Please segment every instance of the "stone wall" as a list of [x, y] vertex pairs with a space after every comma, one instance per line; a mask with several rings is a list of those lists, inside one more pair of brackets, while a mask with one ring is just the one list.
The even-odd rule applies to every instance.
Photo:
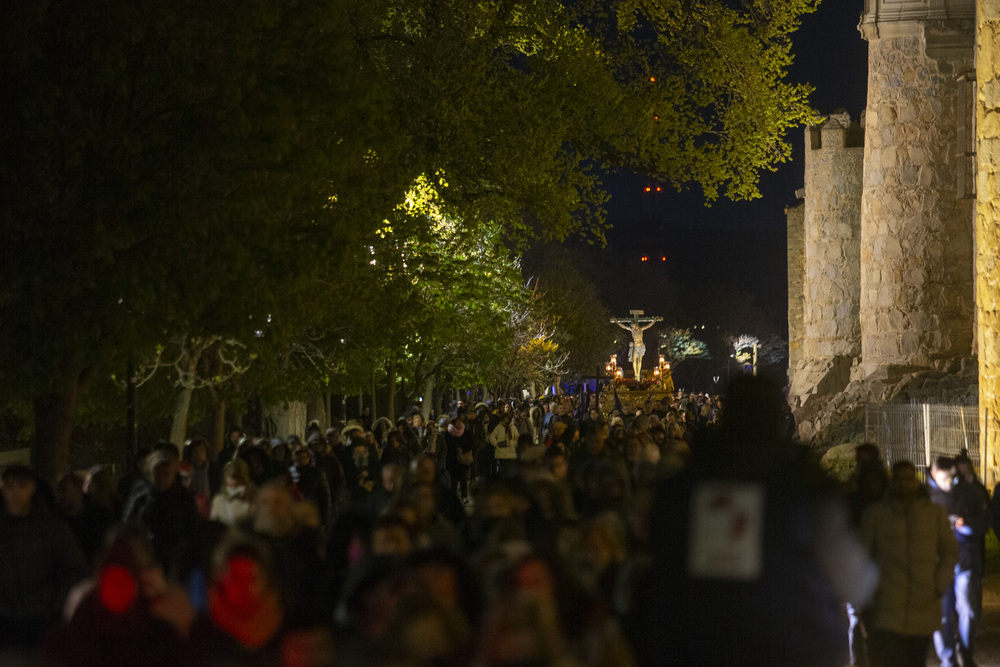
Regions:
[[[803, 216], [803, 284], [801, 361], [793, 365], [790, 358], [790, 370], [794, 369], [789, 395], [793, 406], [797, 407], [816, 397], [834, 394], [844, 389], [849, 382], [852, 365], [860, 354], [861, 331], [858, 318], [860, 303], [860, 212], [863, 177], [864, 127], [852, 121], [847, 114], [833, 114], [824, 124], [806, 129], [805, 172], [805, 200]], [[793, 291], [790, 260], [789, 294]], [[790, 310], [789, 316], [791, 337], [793, 315]]]
[[980, 433], [980, 453], [987, 469], [987, 484], [998, 482], [1000, 435], [1000, 256], [1000, 134], [1000, 4], [994, 0], [979, 0], [978, 7], [977, 103], [976, 107], [977, 119], [978, 205], [976, 225], [977, 269], [977, 285]]
[[860, 288], [860, 217], [864, 147], [864, 129], [852, 122], [847, 114], [834, 114], [820, 127], [806, 129], [805, 174], [806, 197], [804, 229], [805, 251], [804, 265], [805, 279], [803, 356], [807, 362], [841, 356], [856, 357], [860, 352], [861, 335], [859, 322]]
[[971, 24], [908, 21], [882, 24], [863, 24], [863, 31], [870, 44], [864, 180], [861, 215], [861, 287], [860, 314], [862, 357], [860, 377], [891, 366], [929, 366], [935, 361], [969, 355], [973, 330], [972, 239], [973, 200], [960, 198], [957, 191], [959, 135], [958, 75], [972, 66]]
[[790, 382], [796, 368], [802, 360], [802, 349], [804, 334], [803, 314], [804, 278], [804, 203], [801, 202], [785, 209], [787, 228], [788, 313], [789, 368], [788, 373]]

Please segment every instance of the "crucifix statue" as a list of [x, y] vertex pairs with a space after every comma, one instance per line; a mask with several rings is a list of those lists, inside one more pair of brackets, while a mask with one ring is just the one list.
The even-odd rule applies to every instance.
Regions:
[[641, 317], [645, 313], [641, 310], [631, 310], [632, 320], [621, 321], [617, 318], [612, 318], [611, 322], [630, 332], [633, 339], [629, 347], [629, 359], [633, 365], [634, 375], [637, 380], [641, 378], [642, 358], [646, 350], [643, 340], [643, 332], [651, 327], [656, 323], [662, 321], [663, 317]]

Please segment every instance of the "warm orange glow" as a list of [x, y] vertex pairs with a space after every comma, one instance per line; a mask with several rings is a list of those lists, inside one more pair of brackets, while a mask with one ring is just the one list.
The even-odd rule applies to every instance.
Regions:
[[651, 76], [650, 78], [650, 82], [654, 82], [656, 81], [655, 77]]
[[642, 256], [641, 259], [641, 261], [646, 262], [648, 260], [648, 256]]
[[656, 192], [661, 192], [662, 190], [663, 189], [659, 186], [656, 187]]
[[661, 259], [662, 262], [665, 262], [666, 261], [666, 257], [664, 256], [662, 256]]
[[644, 189], [645, 192], [649, 192], [651, 191], [651, 187], [650, 186], [646, 186]]
[[654, 121], [658, 121], [658, 116], [656, 115], [654, 115]]

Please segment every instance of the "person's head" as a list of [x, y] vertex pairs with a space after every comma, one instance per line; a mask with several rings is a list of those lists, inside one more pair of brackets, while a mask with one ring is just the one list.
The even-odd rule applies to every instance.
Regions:
[[950, 457], [944, 456], [940, 456], [935, 459], [932, 465], [930, 473], [935, 484], [943, 491], [947, 492], [951, 490], [953, 480], [955, 473], [955, 461]]
[[238, 428], [232, 428], [229, 432], [228, 439], [231, 445], [235, 446], [238, 445], [243, 436], [242, 430]]
[[194, 468], [201, 468], [207, 463], [209, 458], [208, 447], [208, 440], [201, 436], [192, 439], [185, 451], [185, 461], [189, 462]]
[[251, 485], [250, 472], [247, 463], [241, 459], [236, 459], [226, 464], [223, 470], [223, 476], [226, 487], [230, 489], [246, 488]]
[[404, 442], [403, 436], [398, 430], [393, 430], [388, 433], [386, 437], [386, 447], [392, 449], [397, 449], [403, 446]]
[[871, 443], [864, 443], [855, 447], [855, 459], [856, 465], [866, 461], [879, 461], [880, 459], [879, 451], [877, 446]]
[[307, 445], [300, 445], [295, 448], [294, 457], [294, 463], [297, 467], [302, 468], [309, 466], [312, 462], [313, 458], [312, 452]]
[[156, 492], [163, 493], [170, 489], [177, 480], [179, 460], [166, 449], [159, 449], [152, 452], [147, 459], [146, 469], [148, 479]]
[[627, 529], [619, 516], [612, 512], [606, 512], [594, 518], [585, 526], [582, 536], [582, 545], [585, 557], [600, 571], [613, 564], [621, 563], [625, 560], [627, 548]]
[[290, 446], [286, 443], [277, 439], [272, 439], [272, 444], [270, 456], [272, 460], [284, 463], [290, 463], [292, 458]]
[[403, 476], [403, 471], [401, 466], [396, 463], [387, 463], [381, 467], [381, 478], [382, 488], [391, 494], [397, 487]]
[[600, 422], [588, 422], [583, 426], [582, 435], [584, 442], [588, 452], [593, 455], [600, 454], [603, 450], [607, 437], [607, 433]]
[[113, 505], [116, 495], [115, 487], [111, 473], [107, 466], [100, 465], [95, 465], [89, 469], [84, 480], [84, 490], [86, 494], [103, 506], [110, 508]]
[[337, 446], [340, 442], [341, 437], [340, 432], [336, 429], [331, 427], [326, 429], [325, 436], [326, 441], [329, 447], [333, 448]]
[[254, 512], [253, 526], [254, 532], [275, 537], [282, 537], [290, 534], [296, 529], [296, 520], [294, 510], [294, 500], [290, 490], [284, 482], [276, 481], [265, 484], [259, 491]]
[[957, 474], [959, 478], [967, 482], [975, 479], [975, 472], [973, 464], [966, 451], [963, 450], [954, 460]]
[[437, 464], [433, 458], [425, 455], [414, 460], [411, 466], [415, 476], [419, 481], [427, 483], [432, 483], [436, 480], [437, 474]]
[[341, 435], [342, 439], [349, 444], [353, 444], [365, 441], [365, 431], [361, 426], [355, 423], [350, 423], [342, 430]]
[[916, 498], [921, 485], [919, 479], [917, 478], [915, 465], [908, 461], [901, 461], [893, 464], [890, 486], [890, 490], [893, 496], [899, 500], [908, 501]]
[[372, 534], [372, 555], [402, 557], [412, 553], [415, 538], [412, 526], [400, 516], [390, 514], [380, 517], [376, 522]]
[[437, 506], [436, 493], [432, 484], [421, 482], [416, 482], [410, 488], [408, 496], [409, 503], [415, 511], [418, 526], [426, 526], [433, 520], [437, 513]]
[[60, 479], [57, 489], [57, 502], [59, 509], [64, 515], [71, 516], [78, 514], [84, 509], [84, 486], [82, 477], [75, 473], [68, 473]]
[[412, 417], [411, 422], [412, 427], [418, 429], [422, 427], [424, 422], [422, 414], [418, 413], [414, 413]]
[[37, 489], [37, 483], [34, 473], [28, 466], [18, 465], [13, 465], [5, 468], [0, 478], [2, 482], [0, 489], [6, 503], [8, 513], [13, 516], [27, 516], [30, 512], [34, 495]]
[[566, 452], [560, 448], [550, 447], [545, 452], [545, 457], [546, 466], [553, 479], [558, 482], [565, 480], [568, 474], [569, 464]]
[[255, 617], [262, 608], [269, 594], [273, 596], [272, 557], [267, 547], [246, 535], [230, 534], [215, 550], [212, 560], [213, 565], [211, 604], [223, 606], [227, 613], [238, 619], [246, 620]]

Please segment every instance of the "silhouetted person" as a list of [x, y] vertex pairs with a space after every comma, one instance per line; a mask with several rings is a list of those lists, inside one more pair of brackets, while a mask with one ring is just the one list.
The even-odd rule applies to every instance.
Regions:
[[693, 445], [689, 468], [659, 483], [649, 532], [654, 560], [634, 631], [641, 665], [802, 665], [840, 667], [847, 661], [845, 602], [864, 603], [874, 585], [876, 573], [850, 527], [846, 509], [817, 462], [783, 436], [783, 397], [778, 387], [765, 379], [742, 376], [732, 382], [720, 431], [710, 432]]

